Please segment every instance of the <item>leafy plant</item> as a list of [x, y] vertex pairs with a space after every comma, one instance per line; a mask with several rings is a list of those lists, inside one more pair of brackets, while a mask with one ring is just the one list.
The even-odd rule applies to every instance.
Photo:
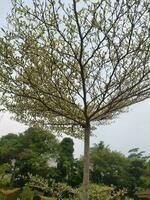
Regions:
[[34, 189], [45, 192], [48, 192], [49, 190], [48, 180], [43, 178], [44, 177], [41, 177], [37, 175], [36, 176], [30, 175], [29, 186]]
[[64, 183], [56, 183], [58, 184], [53, 184], [52, 189], [52, 197], [54, 197], [58, 200], [65, 199], [75, 200], [79, 198], [79, 191], [75, 189], [74, 189], [70, 186], [69, 186]]
[[29, 185], [25, 185], [23, 188], [23, 190], [20, 196], [20, 199], [23, 200], [32, 200], [33, 194], [33, 193], [30, 188]]
[[4, 195], [0, 193], [0, 200], [7, 200], [5, 196]]

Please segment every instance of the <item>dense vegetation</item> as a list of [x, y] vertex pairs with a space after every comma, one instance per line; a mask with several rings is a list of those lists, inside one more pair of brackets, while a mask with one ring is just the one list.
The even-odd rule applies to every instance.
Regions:
[[[73, 140], [69, 138], [64, 138], [60, 143], [54, 135], [40, 128], [34, 127], [35, 128], [30, 128], [23, 133], [19, 134], [10, 134], [1, 137], [0, 142], [0, 195], [11, 196], [12, 199], [16, 199], [16, 195], [20, 194], [21, 199], [29, 199], [36, 194], [54, 197], [57, 199], [80, 199], [80, 193], [82, 192], [83, 158], [75, 159], [74, 156]], [[130, 197], [135, 197], [135, 192], [144, 188], [150, 187], [150, 164], [149, 157], [144, 156], [144, 151], [140, 152], [138, 148], [130, 150], [128, 157], [118, 152], [112, 150], [102, 142], [91, 148], [90, 154], [91, 154], [91, 173], [90, 199], [101, 200], [111, 199], [113, 195], [120, 195], [120, 199], [125, 194]]]

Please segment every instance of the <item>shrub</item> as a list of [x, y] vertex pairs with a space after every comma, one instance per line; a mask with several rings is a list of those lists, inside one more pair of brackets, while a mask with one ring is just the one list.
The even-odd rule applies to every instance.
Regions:
[[[105, 185], [90, 184], [89, 191], [89, 199], [92, 200], [132, 200], [125, 197], [126, 193], [126, 191], [124, 190], [118, 190], [120, 191], [115, 190], [113, 187], [103, 186]], [[74, 189], [71, 187], [63, 183], [58, 183], [57, 185], [56, 183], [54, 187], [53, 185], [53, 191], [52, 196], [56, 198], [56, 200], [82, 200], [82, 194], [83, 188], [81, 187], [78, 189]]]
[[[113, 188], [106, 186], [99, 185], [95, 184], [90, 184], [89, 189], [89, 199], [92, 200], [112, 200], [112, 196], [111, 196], [113, 189]], [[82, 187], [78, 190], [80, 191], [79, 200], [82, 199], [82, 191], [83, 191]]]
[[[58, 183], [57, 185], [56, 183], [54, 187], [53, 185], [53, 191], [52, 196], [56, 198], [58, 200], [82, 200], [82, 187], [81, 187], [78, 189], [74, 189], [71, 187], [63, 183]], [[112, 196], [111, 196], [113, 189], [113, 188], [105, 186], [101, 186], [96, 184], [91, 184], [89, 190], [89, 199], [92, 200], [112, 200]]]
[[11, 169], [9, 164], [7, 163], [3, 163], [5, 164], [0, 164], [0, 185], [1, 187], [5, 187], [9, 186], [9, 185], [11, 181], [12, 174], [7, 172], [10, 172], [10, 168]]
[[118, 189], [120, 190], [113, 189], [112, 195], [112, 199], [115, 200], [134, 200], [128, 197], [127, 196], [127, 190], [125, 189]]
[[25, 185], [23, 188], [23, 190], [20, 196], [20, 199], [23, 200], [32, 200], [33, 196], [33, 193], [28, 185]]
[[36, 189], [36, 190], [44, 192], [48, 192], [49, 191], [48, 180], [43, 178], [44, 177], [41, 177], [37, 175], [36, 176], [30, 175], [29, 185], [32, 189]]
[[79, 196], [79, 191], [75, 189], [74, 189], [70, 186], [69, 186], [64, 183], [56, 183], [58, 184], [53, 184], [52, 189], [52, 196], [56, 198], [56, 200], [60, 200], [64, 199], [65, 200], [65, 199], [70, 200], [78, 200]]
[[5, 174], [2, 178], [0, 175], [0, 186], [3, 187], [9, 186], [10, 184], [11, 179], [12, 175], [10, 174]]
[[2, 194], [0, 194], [0, 200], [7, 200], [5, 196]]

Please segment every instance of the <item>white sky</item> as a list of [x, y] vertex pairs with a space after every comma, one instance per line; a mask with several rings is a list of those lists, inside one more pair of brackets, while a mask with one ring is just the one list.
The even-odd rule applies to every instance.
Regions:
[[[128, 150], [132, 148], [138, 147], [142, 150], [146, 151], [147, 154], [150, 155], [150, 100], [145, 100], [147, 101], [142, 102], [130, 107], [130, 111], [127, 113], [122, 114], [110, 125], [105, 126], [101, 126], [94, 132], [95, 134], [96, 135], [91, 138], [91, 145], [95, 144], [93, 143], [98, 143], [102, 140], [114, 150], [120, 151], [125, 154], [127, 154]], [[4, 135], [11, 132], [12, 133], [19, 133], [24, 131], [27, 127], [22, 124], [21, 124], [10, 119], [10, 114], [8, 113], [0, 113], [0, 136]], [[7, 13], [9, 13], [11, 5], [11, 0], [0, 0], [0, 27], [5, 26], [5, 20]], [[78, 157], [82, 154], [83, 154], [83, 142], [79, 140], [76, 139], [74, 140], [75, 144], [75, 156]]]

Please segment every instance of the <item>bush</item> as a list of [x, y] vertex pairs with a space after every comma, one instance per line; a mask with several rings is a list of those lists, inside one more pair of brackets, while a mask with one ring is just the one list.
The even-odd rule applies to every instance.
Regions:
[[32, 200], [33, 196], [33, 193], [28, 185], [25, 185], [23, 188], [23, 190], [20, 196], [20, 199], [23, 200]]
[[48, 180], [43, 178], [43, 177], [36, 175], [37, 176], [30, 175], [29, 185], [33, 190], [37, 189], [36, 190], [44, 192], [48, 192], [49, 190]]
[[[89, 199], [92, 200], [131, 200], [124, 196], [126, 195], [126, 191], [124, 190], [120, 190], [118, 191], [113, 188], [114, 187], [103, 186], [105, 185], [90, 184], [89, 189]], [[54, 198], [54, 200], [55, 200], [56, 197], [56, 200], [82, 200], [82, 196], [83, 188], [81, 187], [78, 189], [74, 189], [71, 187], [63, 183], [58, 183], [57, 185], [56, 183], [54, 187], [53, 185], [53, 191], [52, 195]]]
[[10, 185], [10, 183], [12, 175], [11, 174], [7, 174], [2, 177], [0, 177], [0, 186], [2, 187], [6, 187]]
[[0, 200], [7, 200], [5, 196], [2, 194], [0, 194]]
[[5, 164], [0, 164], [0, 187], [6, 187], [10, 185], [12, 174], [7, 172], [11, 171], [9, 170], [11, 169], [9, 164], [7, 163], [3, 163]]
[[70, 186], [69, 186], [64, 183], [56, 183], [58, 184], [54, 184], [52, 187], [52, 197], [53, 197], [57, 200], [67, 199], [68, 200], [78, 200], [79, 196], [79, 191], [75, 189], [74, 189]]
[[89, 199], [92, 200], [111, 200], [112, 198], [111, 194], [113, 189], [111, 187], [96, 185], [98, 184], [91, 184], [89, 190]]
[[[54, 187], [53, 185], [53, 191], [52, 196], [56, 198], [58, 200], [82, 200], [82, 192], [83, 190], [81, 186], [79, 189], [74, 189], [71, 187], [63, 183], [58, 183], [57, 185], [56, 183]], [[96, 184], [91, 184], [89, 188], [89, 199], [92, 200], [112, 200], [112, 196], [111, 196], [113, 189], [113, 188], [105, 186], [101, 186]]]
[[[99, 185], [95, 184], [90, 184], [89, 191], [89, 199], [92, 200], [112, 200], [112, 196], [111, 196], [113, 189], [113, 188], [106, 186]], [[79, 200], [82, 199], [82, 193], [83, 189], [82, 187], [78, 190], [80, 191]]]

